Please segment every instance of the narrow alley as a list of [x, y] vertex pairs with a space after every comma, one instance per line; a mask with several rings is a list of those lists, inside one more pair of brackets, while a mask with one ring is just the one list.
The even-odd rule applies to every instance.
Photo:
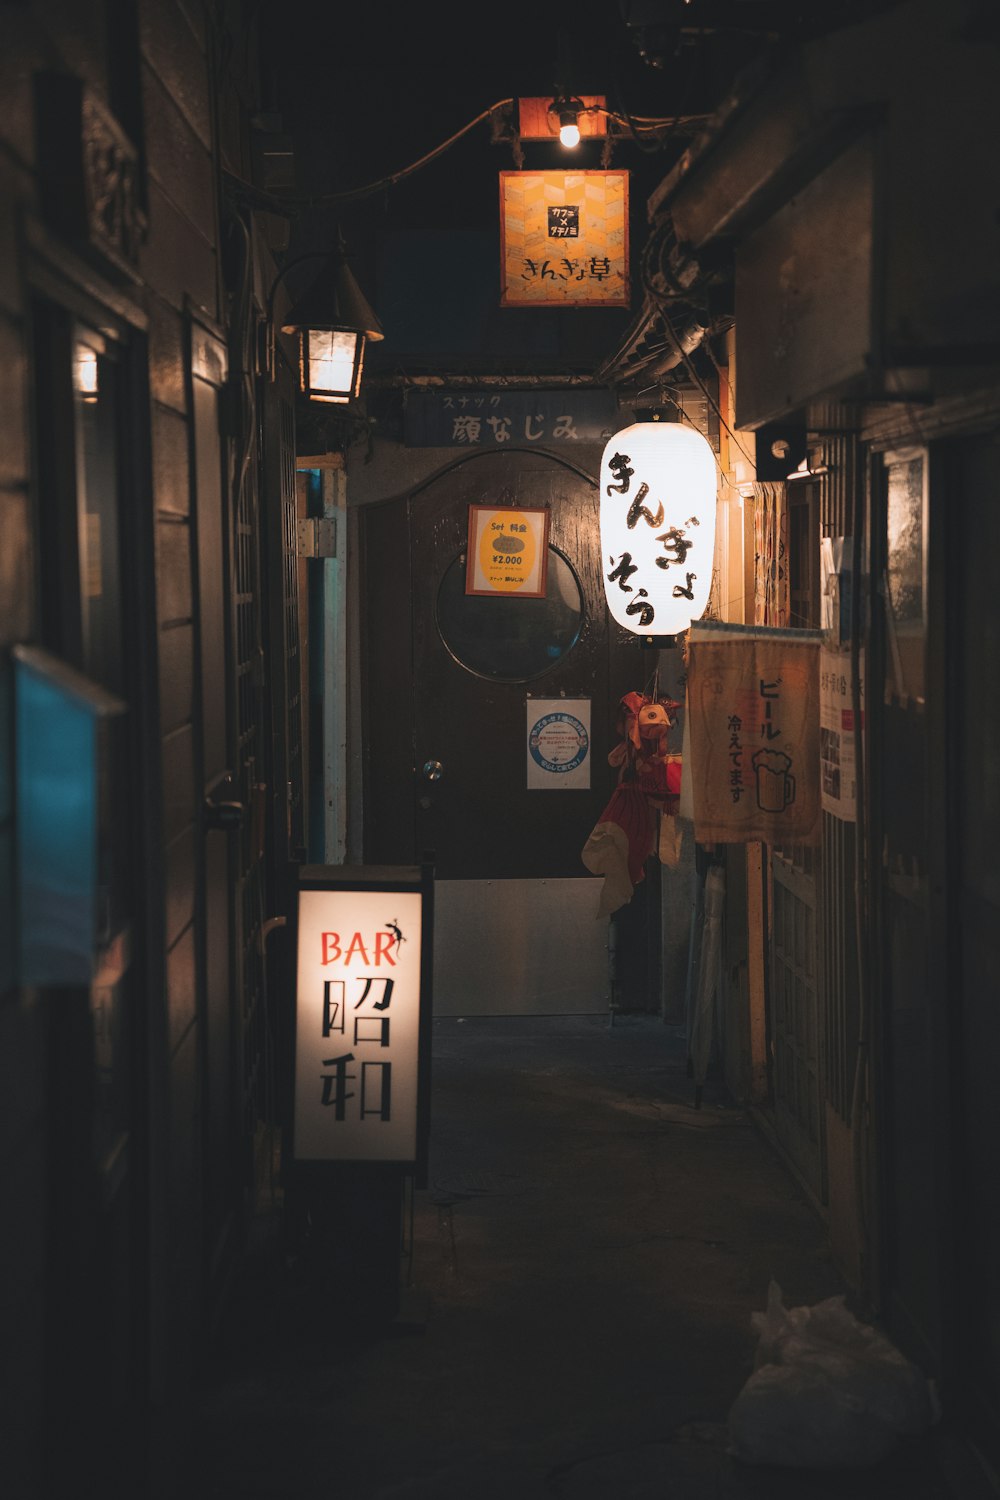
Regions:
[[1000, 589], [1000, 3], [994, 0], [449, 0], [0, 0], [0, 1323], [0, 1497], [18, 1500], [1000, 1500]]
[[811, 1304], [847, 1290], [832, 1264], [820, 1219], [747, 1116], [711, 1078], [695, 1110], [683, 1038], [651, 1017], [593, 1017], [440, 1020], [434, 1036], [434, 1118], [428, 1186], [416, 1192], [398, 1318], [380, 1322], [351, 1297], [360, 1266], [342, 1232], [291, 1264], [283, 1263], [277, 1217], [262, 1220], [203, 1390], [195, 1471], [206, 1485], [197, 1500], [504, 1500], [709, 1500], [848, 1500], [904, 1495], [910, 1500], [939, 1500], [952, 1495], [939, 1467], [946, 1445], [940, 1434], [906, 1442], [875, 1468], [824, 1474], [740, 1464], [726, 1454], [728, 1410], [754, 1365], [751, 1313], [764, 1307], [770, 1278], [779, 1282], [787, 1305]]

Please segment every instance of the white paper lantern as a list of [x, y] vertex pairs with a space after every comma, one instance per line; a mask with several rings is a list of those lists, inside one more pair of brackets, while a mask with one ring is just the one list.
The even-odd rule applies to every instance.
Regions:
[[670, 636], [684, 631], [704, 613], [710, 592], [714, 554], [716, 499], [716, 460], [709, 442], [697, 430], [674, 422], [644, 422], [627, 427], [612, 436], [605, 449], [601, 465], [600, 527], [606, 599], [613, 618], [627, 630], [638, 635]]

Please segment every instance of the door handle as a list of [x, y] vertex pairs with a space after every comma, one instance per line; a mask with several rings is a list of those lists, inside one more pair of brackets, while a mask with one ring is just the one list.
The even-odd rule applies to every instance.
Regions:
[[228, 831], [242, 826], [245, 810], [243, 803], [237, 797], [237, 788], [232, 772], [227, 770], [215, 778], [204, 794], [202, 808], [203, 823], [206, 830]]
[[234, 800], [226, 800], [216, 801], [206, 796], [203, 803], [203, 816], [206, 827], [212, 830], [224, 831], [242, 826], [245, 808], [242, 802]]
[[436, 782], [442, 779], [444, 772], [443, 764], [438, 760], [427, 760], [422, 767], [422, 772], [424, 779], [430, 782]]

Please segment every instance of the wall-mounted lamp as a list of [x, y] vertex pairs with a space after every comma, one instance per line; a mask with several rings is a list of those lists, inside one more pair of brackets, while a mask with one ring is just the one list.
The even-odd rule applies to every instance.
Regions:
[[299, 387], [309, 400], [345, 405], [360, 394], [365, 345], [368, 340], [380, 341], [384, 336], [380, 323], [353, 277], [342, 242], [333, 252], [310, 252], [288, 263], [275, 280], [268, 295], [267, 314], [269, 340], [274, 338], [273, 306], [275, 291], [286, 273], [303, 260], [325, 256], [328, 264], [281, 321], [282, 332], [299, 335]]
[[77, 341], [74, 351], [74, 388], [77, 395], [86, 403], [96, 403], [99, 395], [99, 373], [97, 352], [85, 342]]

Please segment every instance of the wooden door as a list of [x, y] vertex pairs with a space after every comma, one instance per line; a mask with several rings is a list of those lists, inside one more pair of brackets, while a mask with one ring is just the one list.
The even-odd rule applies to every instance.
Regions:
[[[607, 1007], [606, 926], [596, 921], [599, 882], [588, 875], [579, 854], [614, 785], [607, 758], [613, 743], [617, 698], [635, 686], [643, 665], [634, 638], [619, 633], [607, 616], [601, 574], [597, 487], [590, 475], [549, 453], [515, 451], [469, 456], [395, 502], [367, 507], [362, 524], [366, 679], [365, 858], [369, 863], [433, 862], [437, 881], [439, 954], [446, 949], [451, 971], [437, 976], [438, 1010], [599, 1010]], [[548, 585], [545, 599], [476, 597], [465, 590], [469, 506], [474, 504], [549, 511]], [[528, 728], [539, 699], [566, 703], [566, 715], [589, 724], [589, 786], [531, 787], [528, 772]]]

